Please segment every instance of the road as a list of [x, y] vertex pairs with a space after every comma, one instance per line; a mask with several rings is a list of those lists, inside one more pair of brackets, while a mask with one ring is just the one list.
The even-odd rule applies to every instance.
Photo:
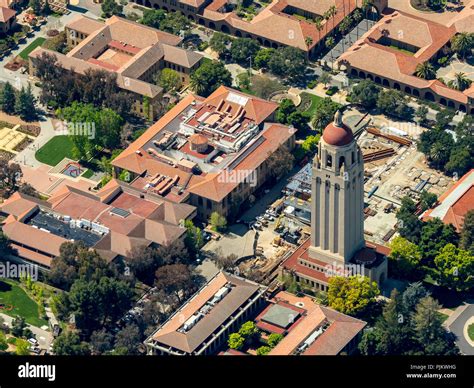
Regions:
[[446, 322], [446, 324], [451, 332], [455, 334], [457, 338], [457, 344], [463, 354], [468, 355], [474, 355], [474, 341], [470, 340], [468, 336], [467, 330], [467, 326], [474, 324], [474, 304], [467, 304], [469, 305], [464, 305], [458, 308], [452, 316], [450, 316]]
[[[27, 324], [27, 327], [32, 331], [39, 343], [39, 346], [41, 349], [48, 350], [53, 341], [53, 337], [51, 332], [38, 327]], [[0, 317], [2, 317], [7, 325], [11, 328], [12, 326], [13, 318], [6, 314], [0, 313]]]

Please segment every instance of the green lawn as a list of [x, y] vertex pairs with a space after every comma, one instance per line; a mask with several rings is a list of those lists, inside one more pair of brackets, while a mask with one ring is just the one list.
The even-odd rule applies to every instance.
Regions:
[[91, 178], [94, 174], [94, 171], [90, 169], [87, 169], [82, 175], [83, 178], [87, 178], [87, 179]]
[[468, 335], [471, 340], [474, 341], [474, 324], [470, 324], [468, 327]]
[[46, 38], [40, 37], [38, 37], [19, 54], [20, 57], [25, 60], [28, 60], [28, 55], [36, 48], [42, 45], [46, 40]]
[[305, 112], [312, 116], [315, 114], [317, 102], [323, 99], [322, 98], [313, 94], [305, 92], [302, 92], [300, 95], [301, 99], [301, 103], [298, 108], [303, 112]]
[[35, 156], [37, 160], [43, 163], [47, 164], [51, 166], [56, 166], [60, 161], [66, 157], [74, 160], [73, 153], [73, 144], [68, 136], [60, 135], [52, 138], [42, 147], [36, 152]]
[[24, 317], [27, 323], [39, 327], [43, 326], [48, 324], [46, 320], [40, 319], [38, 312], [38, 306], [36, 302], [30, 298], [22, 288], [15, 281], [3, 280], [0, 283], [0, 303], [4, 303], [8, 307], [13, 305], [13, 309], [2, 309], [1, 312], [14, 317], [19, 316], [17, 315]]
[[394, 45], [390, 45], [389, 47], [391, 48], [399, 51], [412, 56], [414, 55], [414, 53], [408, 50], [398, 47]]
[[438, 316], [440, 317], [441, 321], [442, 322], [446, 321], [449, 317], [448, 315], [440, 312], [437, 312]]

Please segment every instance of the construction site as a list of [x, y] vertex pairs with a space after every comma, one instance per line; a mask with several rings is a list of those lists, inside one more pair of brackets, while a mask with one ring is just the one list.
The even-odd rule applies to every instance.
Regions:
[[443, 193], [453, 184], [452, 179], [435, 170], [431, 169], [426, 163], [424, 155], [417, 150], [415, 141], [408, 137], [406, 133], [396, 128], [368, 126], [361, 135], [358, 141], [363, 153], [366, 179], [365, 184], [366, 201], [365, 216], [365, 234], [369, 240], [382, 244], [387, 244], [396, 232], [396, 211], [399, 207], [403, 197], [408, 196], [417, 202], [422, 191], [428, 191], [439, 196]]

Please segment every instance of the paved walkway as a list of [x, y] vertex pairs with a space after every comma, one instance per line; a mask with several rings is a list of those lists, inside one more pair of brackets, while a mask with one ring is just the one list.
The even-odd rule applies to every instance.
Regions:
[[[53, 337], [51, 333], [44, 328], [40, 328], [27, 324], [27, 327], [32, 331], [39, 343], [39, 346], [41, 349], [48, 350], [53, 341]], [[14, 318], [8, 315], [0, 313], [0, 317], [2, 317], [7, 325], [12, 328], [12, 322]]]
[[14, 161], [20, 164], [34, 168], [40, 167], [43, 164], [36, 160], [35, 155], [36, 151], [49, 141], [52, 137], [57, 136], [53, 126], [52, 122], [50, 118], [46, 118], [46, 120], [39, 123], [41, 128], [41, 131], [38, 137], [26, 148], [15, 156]]

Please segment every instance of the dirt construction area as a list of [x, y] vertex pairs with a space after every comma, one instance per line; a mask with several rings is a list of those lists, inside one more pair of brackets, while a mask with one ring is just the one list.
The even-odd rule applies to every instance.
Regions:
[[396, 211], [400, 205], [402, 198], [407, 195], [417, 200], [420, 192], [425, 190], [440, 196], [454, 183], [452, 179], [437, 171], [430, 168], [426, 163], [424, 155], [416, 149], [415, 143], [404, 145], [376, 136], [368, 135], [359, 140], [365, 160], [369, 154], [376, 154], [381, 151], [393, 150], [393, 152], [388, 152], [386, 157], [375, 158], [374, 160], [366, 160], [365, 165], [366, 180], [365, 185], [365, 200], [366, 204], [365, 215], [365, 231], [367, 239], [379, 243], [386, 244], [394, 234], [394, 228], [397, 222]]

